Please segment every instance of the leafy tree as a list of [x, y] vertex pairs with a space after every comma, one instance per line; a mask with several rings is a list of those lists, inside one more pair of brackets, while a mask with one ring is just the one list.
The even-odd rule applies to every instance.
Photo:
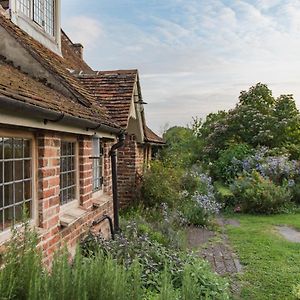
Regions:
[[162, 159], [167, 163], [173, 165], [185, 167], [191, 166], [192, 164], [196, 163], [200, 156], [200, 152], [202, 147], [201, 139], [200, 141], [194, 133], [192, 129], [185, 127], [176, 126], [169, 129], [164, 133], [163, 137], [166, 142], [166, 146], [161, 153]]

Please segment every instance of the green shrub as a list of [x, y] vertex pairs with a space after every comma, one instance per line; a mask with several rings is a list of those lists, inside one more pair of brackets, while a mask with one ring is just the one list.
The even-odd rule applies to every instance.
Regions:
[[[129, 268], [135, 260], [140, 263], [142, 271], [141, 279], [143, 288], [147, 290], [147, 294], [150, 299], [228, 299], [227, 284], [225, 280], [212, 273], [208, 263], [198, 257], [188, 253], [175, 251], [173, 248], [163, 246], [155, 241], [151, 240], [149, 236], [140, 234], [137, 229], [135, 223], [131, 222], [127, 224], [125, 231], [116, 236], [116, 240], [104, 240], [101, 236], [95, 237], [90, 235], [82, 244], [82, 248], [85, 254], [90, 256], [101, 250], [108, 255], [112, 255], [115, 260]], [[183, 295], [190, 295], [187, 290], [187, 287], [193, 285], [193, 290], [197, 296], [196, 298], [188, 298]]]
[[286, 186], [279, 186], [275, 185], [272, 181], [263, 177], [258, 173], [258, 172], [254, 171], [250, 174], [244, 174], [238, 177], [231, 186], [231, 191], [233, 192], [234, 196], [242, 211], [248, 213], [258, 213], [269, 214], [282, 212], [286, 210], [291, 204], [291, 194], [289, 190]]
[[202, 208], [198, 205], [196, 201], [194, 201], [191, 199], [187, 199], [187, 200], [183, 202], [181, 206], [181, 210], [186, 220], [189, 225], [202, 226], [208, 225], [208, 220]]
[[156, 161], [151, 164], [151, 169], [146, 172], [144, 176], [142, 189], [141, 191], [141, 195], [143, 203], [147, 206], [158, 206], [162, 203], [166, 203], [172, 207], [179, 202], [180, 196], [180, 182], [182, 175], [182, 170], [177, 168], [172, 168], [164, 166], [162, 162]]
[[221, 203], [224, 208], [228, 207], [232, 207], [236, 205], [236, 199], [234, 196], [234, 195], [230, 189], [230, 187], [224, 185], [220, 182], [215, 182], [214, 185], [216, 192], [216, 197], [219, 203]]
[[213, 177], [217, 179], [228, 183], [232, 181], [237, 175], [243, 171], [241, 165], [233, 164], [233, 160], [242, 160], [251, 154], [252, 154], [253, 150], [249, 145], [243, 143], [237, 144], [232, 145], [227, 149], [221, 151], [218, 160], [213, 163], [211, 169]]

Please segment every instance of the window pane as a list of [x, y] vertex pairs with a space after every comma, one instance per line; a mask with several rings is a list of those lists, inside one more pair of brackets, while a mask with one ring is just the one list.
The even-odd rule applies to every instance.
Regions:
[[14, 192], [13, 185], [14, 184], [8, 184], [10, 185], [5, 185], [4, 188], [4, 203], [5, 207], [14, 204], [14, 195], [13, 190]]
[[4, 164], [4, 182], [12, 182], [13, 180], [13, 161], [5, 161]]
[[61, 146], [60, 175], [60, 203], [65, 204], [75, 199], [76, 195], [76, 191], [75, 184], [76, 186], [75, 159], [75, 147], [76, 143], [63, 141], [61, 142]]
[[17, 7], [18, 11], [22, 12], [24, 14], [29, 17], [30, 17], [30, 0], [18, 0], [17, 3]]
[[44, 27], [44, 5], [43, 0], [32, 0], [34, 1], [33, 10], [33, 17], [34, 21], [42, 27]]
[[[28, 200], [27, 206], [31, 206], [32, 196], [32, 176], [31, 153], [31, 141], [20, 138], [7, 138], [1, 137], [0, 141], [3, 141], [3, 152], [2, 150], [3, 157], [0, 157], [0, 211], [2, 211], [2, 217], [0, 217], [0, 228], [4, 229], [9, 228], [12, 224], [21, 221], [22, 209], [25, 199]], [[24, 182], [24, 176], [28, 179]], [[28, 159], [23, 159], [25, 155]]]
[[14, 165], [15, 169], [15, 178], [13, 179], [17, 180], [15, 181], [23, 179], [23, 160], [18, 160], [20, 161], [15, 161]]
[[27, 179], [31, 177], [31, 160], [25, 160], [24, 163], [24, 179]]
[[20, 183], [16, 183], [15, 186], [15, 203], [18, 203], [23, 201], [24, 200], [23, 197], [23, 182], [18, 182]]
[[4, 158], [7, 159], [11, 159], [13, 156], [13, 150], [12, 141], [14, 141], [10, 138], [4, 138]]
[[3, 213], [4, 213], [2, 209], [0, 212], [0, 231], [3, 231], [4, 230], [3, 221]]
[[27, 200], [31, 199], [32, 197], [32, 188], [31, 181], [25, 181], [24, 184], [24, 199]]
[[[3, 186], [0, 186], [0, 209], [2, 209], [4, 205], [2, 204], [4, 204], [3, 201]], [[0, 222], [1, 224], [1, 219]]]
[[31, 153], [30, 140], [24, 140], [24, 158], [28, 158], [31, 157]]
[[14, 158], [22, 158], [23, 156], [23, 140], [21, 139], [14, 139]]
[[9, 208], [4, 210], [4, 229], [10, 228], [12, 226], [14, 217], [14, 208], [12, 207]]

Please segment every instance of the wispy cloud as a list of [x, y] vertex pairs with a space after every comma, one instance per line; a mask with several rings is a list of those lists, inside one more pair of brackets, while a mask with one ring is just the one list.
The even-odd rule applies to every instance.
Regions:
[[73, 40], [85, 43], [86, 60], [96, 69], [139, 68], [144, 98], [149, 103], [146, 109], [149, 124], [156, 130], [162, 127], [165, 122], [172, 124], [186, 124], [196, 115], [203, 117], [209, 112], [232, 107], [237, 100], [240, 90], [245, 89], [260, 81], [269, 84], [276, 96], [282, 93], [293, 93], [300, 105], [300, 0], [242, 0], [238, 1], [218, 0], [114, 0], [90, 1], [89, 8], [82, 14], [81, 0], [65, 0], [62, 7], [67, 6], [68, 10], [64, 12], [64, 25]]

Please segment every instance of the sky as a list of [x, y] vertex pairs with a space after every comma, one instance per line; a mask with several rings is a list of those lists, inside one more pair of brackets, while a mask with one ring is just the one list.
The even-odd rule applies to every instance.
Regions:
[[81, 42], [84, 46], [84, 59], [96, 70], [139, 69], [143, 100], [148, 103], [145, 108], [148, 125], [159, 134], [169, 126], [191, 124], [193, 117], [205, 118], [208, 113], [233, 108], [237, 102], [240, 91], [248, 89], [258, 82], [267, 83], [276, 98], [282, 94], [293, 94], [299, 109], [300, 107], [300, 0], [84, 0], [62, 0], [62, 27], [74, 42]]

